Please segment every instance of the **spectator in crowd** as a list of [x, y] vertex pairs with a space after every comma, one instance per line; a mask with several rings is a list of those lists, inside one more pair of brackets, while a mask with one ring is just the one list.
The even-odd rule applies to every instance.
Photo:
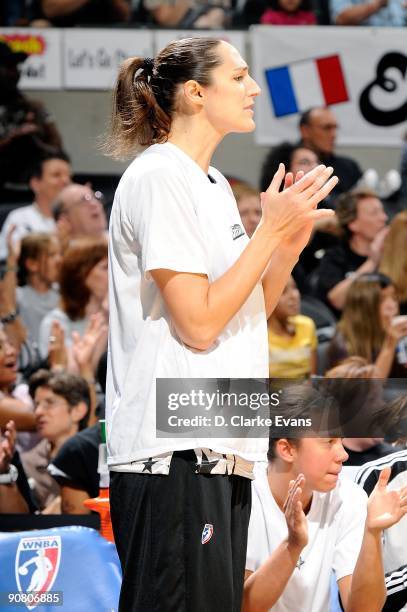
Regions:
[[401, 187], [400, 193], [403, 200], [407, 203], [407, 132], [404, 137], [404, 141], [402, 149], [401, 160], [400, 165]]
[[77, 25], [94, 24], [109, 24], [129, 21], [131, 13], [131, 2], [126, 0], [38, 0], [39, 7], [37, 18], [46, 18], [52, 26], [67, 27]]
[[397, 345], [401, 338], [407, 335], [407, 317], [398, 317], [398, 305], [395, 289], [388, 277], [379, 273], [363, 274], [353, 281], [349, 288], [342, 316], [337, 326], [337, 330], [328, 351], [328, 361], [331, 368], [350, 356], [357, 356], [365, 358], [370, 364], [374, 363], [376, 368], [376, 375], [381, 378], [394, 377], [407, 377], [407, 370], [405, 366], [397, 362], [396, 355]]
[[13, 53], [12, 49], [4, 42], [0, 40], [0, 187], [6, 182], [13, 183], [25, 183], [28, 179], [28, 171], [33, 159], [46, 153], [55, 153], [62, 148], [61, 138], [53, 119], [42, 104], [29, 98], [19, 90], [18, 85], [20, 74], [19, 67], [27, 57], [25, 53]]
[[57, 307], [59, 300], [59, 292], [56, 284], [59, 278], [59, 273], [61, 262], [60, 246], [57, 237], [51, 234], [41, 233], [33, 233], [23, 238], [18, 263], [18, 280], [19, 286], [16, 293], [18, 310], [22, 321], [27, 331], [29, 340], [38, 346], [39, 340], [39, 331], [42, 320], [47, 313]]
[[277, 170], [280, 163], [284, 163], [287, 172], [292, 172], [294, 176], [300, 171], [303, 171], [305, 174], [318, 165], [319, 161], [318, 155], [313, 149], [307, 145], [295, 145], [288, 142], [284, 142], [270, 149], [263, 162], [260, 177], [260, 191], [265, 192], [269, 186], [274, 175]]
[[[260, 179], [260, 188], [263, 193], [268, 187], [280, 163], [284, 163], [286, 170], [296, 176], [298, 172], [308, 172], [318, 165], [319, 160], [316, 154], [310, 147], [284, 142], [270, 150], [263, 161]], [[338, 231], [337, 223], [335, 218], [318, 221], [314, 226], [314, 230], [309, 242], [301, 254], [299, 262], [294, 268], [293, 275], [302, 295], [312, 292], [307, 281], [309, 275], [319, 262], [315, 254], [338, 243], [335, 235]], [[330, 207], [330, 196], [319, 204], [319, 208]]]
[[[74, 241], [64, 254], [60, 270], [60, 303], [58, 307], [48, 313], [42, 321], [39, 335], [40, 353], [43, 358], [47, 357], [49, 350], [49, 342], [56, 342], [58, 336], [63, 333], [65, 346], [69, 349], [72, 343], [72, 333], [77, 331], [81, 337], [89, 325], [92, 315], [100, 314], [103, 320], [107, 322], [107, 300], [108, 278], [107, 243], [102, 239], [83, 238]], [[105, 350], [106, 334], [96, 348], [92, 360], [95, 370], [101, 354]], [[71, 364], [71, 351], [68, 350], [68, 364]], [[59, 328], [60, 333], [56, 332], [55, 322]]]
[[[390, 470], [381, 471], [378, 483], [367, 502], [365, 492], [349, 479], [339, 480], [339, 474], [347, 457], [340, 438], [306, 438], [299, 439], [270, 439], [267, 466], [258, 464], [252, 490], [253, 496], [249, 528], [243, 610], [247, 612], [273, 609], [277, 612], [298, 609], [299, 603], [302, 609], [314, 612], [326, 612], [329, 608], [331, 575], [334, 571], [344, 610], [381, 610], [386, 596], [383, 570], [381, 541], [383, 530], [397, 524], [407, 512], [406, 496], [407, 487], [391, 492], [387, 486]], [[306, 407], [315, 401], [316, 390], [301, 388], [299, 397], [294, 398], [296, 416], [300, 413], [299, 405]]]
[[262, 15], [260, 21], [263, 24], [278, 25], [316, 25], [317, 23], [316, 17], [311, 2], [308, 0], [270, 0], [268, 4], [270, 5]]
[[260, 195], [259, 191], [244, 181], [237, 181], [232, 184], [232, 190], [236, 201], [243, 226], [249, 238], [252, 236], [261, 218], [261, 212]]
[[61, 152], [38, 156], [32, 164], [29, 173], [29, 183], [34, 195], [34, 202], [27, 206], [17, 208], [9, 213], [3, 225], [0, 236], [0, 257], [6, 257], [6, 238], [11, 225], [16, 228], [13, 234], [13, 241], [18, 244], [24, 236], [32, 232], [54, 232], [56, 227], [53, 215], [52, 205], [60, 191], [71, 182], [71, 170], [69, 159], [65, 153]]
[[269, 367], [269, 376], [276, 378], [304, 378], [316, 373], [317, 359], [316, 353], [317, 343], [315, 324], [310, 318], [300, 314], [300, 294], [292, 276], [288, 282], [275, 308], [268, 321]]
[[13, 420], [18, 430], [25, 432], [31, 432], [35, 430], [35, 421], [29, 397], [24, 384], [16, 386], [18, 369], [18, 353], [14, 346], [10, 343], [2, 325], [0, 325], [0, 427], [4, 428], [9, 421]]
[[367, 189], [360, 189], [340, 196], [336, 204], [336, 216], [344, 238], [343, 243], [327, 251], [321, 262], [318, 273], [317, 292], [318, 297], [325, 302], [338, 314], [343, 308], [348, 290], [353, 280], [362, 274], [373, 272], [378, 267], [382, 254], [384, 240], [388, 231], [386, 224], [387, 216], [384, 211], [382, 204], [375, 193]]
[[[392, 612], [405, 609], [407, 602], [407, 560], [405, 543], [407, 536], [407, 520], [405, 516], [400, 522], [385, 531], [383, 542], [383, 557], [387, 595], [386, 603], [382, 612]], [[404, 448], [391, 453], [362, 465], [360, 469], [355, 476], [355, 482], [364, 488], [367, 494], [371, 494], [379, 479], [381, 470], [386, 467], [390, 467], [391, 471], [389, 482], [389, 488], [394, 489], [407, 485], [407, 449]], [[392, 402], [388, 407], [389, 413], [406, 414], [407, 404], [407, 395], [404, 394]]]
[[38, 508], [33, 499], [27, 479], [18, 453], [15, 448], [16, 438], [16, 430], [14, 421], [10, 420], [0, 432], [0, 513], [20, 513], [35, 512]]
[[407, 251], [406, 247], [407, 241], [407, 209], [397, 214], [393, 219], [390, 225], [389, 231], [384, 241], [383, 253], [379, 269], [382, 273], [387, 275], [391, 278], [396, 290], [396, 295], [399, 302], [400, 314], [407, 315]]
[[153, 24], [163, 27], [192, 28], [208, 28], [206, 29], [225, 27], [230, 24], [230, 18], [229, 4], [226, 0], [224, 3], [208, 2], [201, 2], [194, 0], [143, 0], [143, 6], [150, 18]]
[[362, 172], [358, 164], [351, 158], [340, 156], [335, 153], [335, 149], [338, 126], [335, 115], [328, 107], [314, 107], [302, 113], [299, 123], [302, 144], [314, 150], [323, 164], [334, 167], [334, 173], [338, 176], [339, 181], [332, 194], [337, 195], [341, 193], [346, 192], [353, 188], [362, 176]]
[[[99, 448], [101, 441], [101, 433], [100, 422], [79, 432], [65, 443], [47, 468], [49, 472], [59, 484], [61, 493], [61, 508], [63, 513], [72, 514], [86, 514], [91, 511], [85, 507], [83, 502], [87, 499], [96, 497], [99, 493], [100, 477], [98, 472]], [[106, 377], [107, 353], [105, 353], [100, 360], [97, 370], [97, 381], [103, 393], [105, 393]]]
[[52, 504], [55, 513], [60, 512], [60, 505], [54, 503], [59, 494], [59, 488], [56, 482], [47, 472], [47, 468], [51, 460], [57, 453], [65, 441], [87, 426], [90, 409], [90, 396], [88, 383], [79, 376], [64, 372], [53, 372], [46, 370], [38, 370], [30, 379], [30, 394], [34, 401], [34, 412], [37, 428], [42, 440], [32, 449], [22, 454], [21, 459], [26, 474], [31, 481], [36, 500], [42, 511]]
[[85, 236], [96, 238], [106, 237], [107, 225], [106, 215], [103, 206], [103, 194], [99, 191], [94, 192], [88, 185], [82, 185], [74, 183], [62, 189], [54, 203], [53, 210], [54, 218], [56, 222], [63, 253], [72, 239]]
[[[372, 418], [372, 425], [375, 413], [380, 414], [388, 408], [383, 406], [383, 388], [381, 384], [377, 384], [377, 378], [379, 374], [375, 365], [369, 362], [366, 358], [355, 355], [347, 358], [339, 364], [325, 373], [325, 379], [339, 379], [345, 392], [345, 402], [354, 404], [356, 410], [361, 410], [365, 404]], [[385, 441], [383, 437], [368, 437], [364, 438], [352, 437], [345, 437], [342, 441], [349, 458], [343, 463], [345, 475], [356, 474], [356, 467], [399, 450]], [[384, 421], [380, 416], [380, 428], [385, 434], [387, 427]], [[366, 383], [360, 383], [364, 378]]]
[[331, 19], [336, 25], [345, 26], [355, 25], [359, 26], [382, 27], [403, 27], [406, 23], [406, 4], [397, 0], [330, 0]]

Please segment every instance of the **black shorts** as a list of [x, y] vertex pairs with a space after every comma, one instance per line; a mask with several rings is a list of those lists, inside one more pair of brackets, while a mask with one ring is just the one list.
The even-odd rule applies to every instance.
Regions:
[[110, 472], [110, 491], [111, 516], [116, 544], [123, 571], [123, 579], [120, 597], [119, 612], [240, 612], [246, 559], [247, 535], [251, 504], [251, 481], [240, 476], [195, 474], [196, 457], [194, 451], [182, 451], [173, 454], [169, 475], [159, 475]]

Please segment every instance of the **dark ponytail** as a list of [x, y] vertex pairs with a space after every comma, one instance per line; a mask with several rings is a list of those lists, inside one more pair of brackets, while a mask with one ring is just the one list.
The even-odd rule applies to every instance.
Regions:
[[211, 83], [210, 75], [213, 69], [221, 64], [221, 59], [215, 50], [221, 41], [214, 38], [188, 38], [172, 42], [160, 52], [155, 60], [148, 58], [129, 58], [121, 64], [113, 96], [113, 105], [110, 132], [104, 147], [106, 153], [118, 159], [131, 156], [138, 147], [165, 142], [170, 132], [173, 113], [176, 105], [176, 96], [179, 85], [190, 80], [195, 80], [205, 87]]

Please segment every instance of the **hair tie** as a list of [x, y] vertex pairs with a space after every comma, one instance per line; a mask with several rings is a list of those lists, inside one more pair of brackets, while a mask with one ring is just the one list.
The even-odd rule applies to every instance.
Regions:
[[152, 58], [145, 58], [143, 63], [143, 67], [142, 68], [147, 77], [149, 77], [153, 76], [154, 70], [154, 59]]

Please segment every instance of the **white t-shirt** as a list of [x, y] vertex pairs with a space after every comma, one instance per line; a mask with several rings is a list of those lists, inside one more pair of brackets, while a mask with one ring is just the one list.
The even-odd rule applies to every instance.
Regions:
[[39, 232], [51, 233], [55, 232], [56, 227], [54, 219], [43, 215], [35, 202], [33, 204], [12, 210], [8, 215], [2, 227], [0, 237], [0, 259], [7, 257], [7, 250], [6, 241], [8, 229], [12, 225], [16, 226], [13, 236], [13, 242], [21, 241], [23, 237], [30, 233]]
[[131, 164], [124, 174], [117, 189], [110, 219], [109, 240], [109, 345], [106, 403], [108, 462], [111, 467], [169, 451], [207, 447], [222, 453], [235, 453], [249, 460], [265, 459], [267, 439], [246, 439], [156, 438], [155, 417], [156, 407], [155, 388], [156, 378], [200, 378], [241, 377], [266, 378], [268, 374], [267, 328], [262, 286], [259, 282], [244, 305], [225, 327], [213, 347], [206, 351], [196, 351], [184, 345], [175, 331], [160, 292], [147, 271], [160, 268], [183, 272], [206, 274], [211, 283], [228, 271], [250, 240], [241, 228], [242, 224], [232, 192], [225, 178], [214, 168], [208, 169], [214, 183], [193, 160], [172, 143], [151, 146]]
[[[327, 612], [329, 608], [330, 579], [333, 571], [337, 580], [353, 573], [361, 547], [367, 510], [367, 497], [364, 491], [354, 483], [347, 479], [339, 480], [335, 489], [327, 493], [314, 492], [310, 509], [307, 515], [309, 543], [302, 551], [299, 561], [280, 598], [271, 609], [276, 612]], [[258, 464], [255, 469], [255, 479], [252, 484], [252, 507], [249, 526], [246, 569], [253, 571], [257, 570], [288, 535], [285, 517], [273, 497], [267, 479], [267, 466]]]

